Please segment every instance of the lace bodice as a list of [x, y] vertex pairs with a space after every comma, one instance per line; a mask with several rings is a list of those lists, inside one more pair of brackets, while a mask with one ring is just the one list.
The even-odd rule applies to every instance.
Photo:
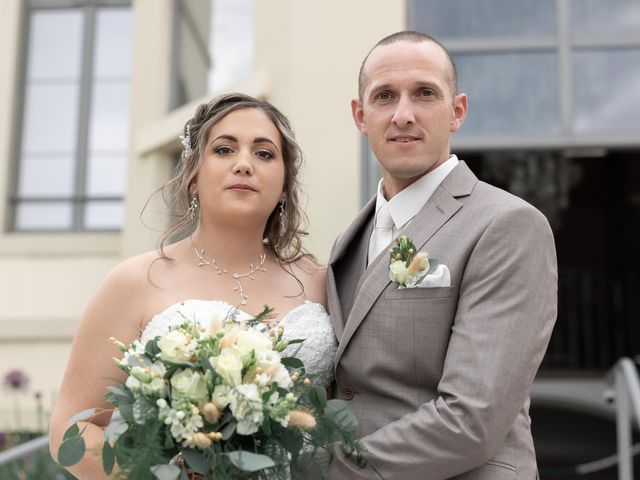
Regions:
[[[317, 383], [327, 387], [333, 379], [333, 358], [337, 348], [337, 343], [329, 317], [323, 306], [317, 303], [307, 301], [289, 312], [277, 323], [284, 327], [284, 339], [306, 339], [303, 343], [290, 345], [281, 356], [294, 356], [303, 361], [308, 374], [312, 376]], [[181, 324], [186, 318], [208, 328], [211, 320], [214, 315], [225, 317], [235, 310], [237, 320], [244, 321], [253, 317], [248, 314], [223, 301], [187, 300], [171, 306], [153, 317], [144, 329], [141, 335], [141, 341], [143, 345], [158, 335], [163, 335], [173, 326]]]

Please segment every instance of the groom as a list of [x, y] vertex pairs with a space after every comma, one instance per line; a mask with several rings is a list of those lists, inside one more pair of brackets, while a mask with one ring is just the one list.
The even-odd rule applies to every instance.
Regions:
[[[461, 127], [467, 112], [467, 96], [457, 92], [455, 67], [445, 48], [434, 39], [416, 32], [399, 32], [380, 41], [363, 61], [359, 81], [359, 99], [351, 101], [356, 126], [367, 138], [384, 174], [377, 192], [333, 246], [329, 264], [328, 279], [329, 306], [339, 346], [335, 359], [336, 397], [348, 400], [360, 422], [358, 433], [380, 474], [387, 480], [496, 479], [536, 479], [537, 469], [528, 413], [530, 387], [545, 351], [556, 317], [557, 270], [553, 236], [545, 216], [524, 201], [478, 180], [465, 164], [450, 153], [450, 135]], [[389, 279], [389, 252], [399, 234], [409, 236], [418, 250], [440, 260], [440, 275], [433, 275], [416, 288], [401, 288]], [[328, 468], [328, 479], [377, 479], [371, 469], [361, 469], [337, 447]]]

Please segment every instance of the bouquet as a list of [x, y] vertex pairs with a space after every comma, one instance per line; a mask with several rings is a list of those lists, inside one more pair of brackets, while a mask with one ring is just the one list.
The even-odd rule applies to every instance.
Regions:
[[[111, 475], [116, 463], [124, 478], [170, 480], [196, 478], [229, 479], [255, 478], [284, 479], [300, 477], [309, 464], [322, 456], [313, 453], [327, 451], [330, 444], [340, 441], [347, 455], [354, 455], [361, 466], [366, 464], [363, 447], [355, 438], [356, 420], [344, 400], [327, 400], [324, 388], [313, 385], [300, 360], [294, 357], [281, 357], [280, 353], [290, 345], [304, 340], [284, 340], [282, 327], [267, 328], [264, 321], [272, 312], [266, 305], [262, 313], [250, 321], [239, 323], [233, 315], [213, 319], [208, 330], [184, 317], [183, 323], [143, 345], [137, 340], [127, 346], [112, 338], [124, 356], [115, 362], [128, 376], [125, 384], [109, 387], [106, 397], [118, 412], [105, 430], [102, 457], [104, 472]], [[59, 462], [65, 466], [73, 465], [83, 457], [86, 448], [78, 422], [89, 420], [104, 410], [89, 409], [74, 416], [58, 452]]]

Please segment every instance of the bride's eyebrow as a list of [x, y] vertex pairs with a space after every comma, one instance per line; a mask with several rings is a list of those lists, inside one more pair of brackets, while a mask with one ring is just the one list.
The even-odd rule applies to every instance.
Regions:
[[220, 135], [212, 140], [211, 143], [212, 144], [218, 140], [220, 139], [227, 140], [238, 143], [238, 139], [234, 136], [225, 134], [222, 135]]
[[260, 143], [268, 143], [272, 145], [276, 150], [279, 150], [277, 146], [273, 141], [268, 138], [264, 137], [258, 137], [256, 138], [255, 138], [253, 143], [255, 144]]

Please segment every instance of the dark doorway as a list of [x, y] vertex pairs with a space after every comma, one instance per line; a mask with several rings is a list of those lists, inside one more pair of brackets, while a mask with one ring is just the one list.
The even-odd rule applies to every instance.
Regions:
[[560, 151], [552, 151], [469, 153], [460, 155], [480, 179], [509, 191], [533, 204], [547, 216], [555, 234], [559, 271], [559, 301], [558, 320], [542, 368], [543, 372], [562, 371], [604, 372], [620, 357], [640, 355], [640, 150], [570, 149]]

